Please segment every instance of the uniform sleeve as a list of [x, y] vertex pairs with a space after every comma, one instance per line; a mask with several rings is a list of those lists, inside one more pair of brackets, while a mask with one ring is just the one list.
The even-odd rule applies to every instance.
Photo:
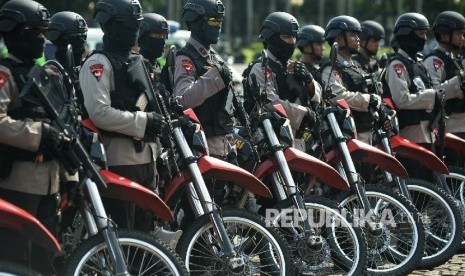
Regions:
[[181, 55], [176, 58], [176, 64], [174, 78], [174, 94], [179, 97], [179, 103], [185, 108], [194, 108], [202, 104], [206, 100], [226, 87], [216, 67], [210, 67], [205, 74], [201, 76], [196, 80], [195, 77], [195, 70], [193, 62], [186, 56]]
[[19, 108], [21, 104], [19, 97], [19, 92], [12, 75], [8, 69], [0, 66], [0, 143], [26, 150], [33, 152], [38, 150], [41, 138], [42, 127], [40, 122], [33, 122], [29, 120], [15, 120], [7, 115], [8, 110], [15, 108]]
[[446, 73], [444, 63], [439, 57], [433, 55], [425, 59], [424, 63], [432, 80], [432, 84], [435, 89], [444, 89], [446, 101], [448, 99], [463, 97], [463, 95], [461, 91], [459, 78], [456, 76], [450, 79], [446, 80]]
[[[284, 108], [289, 118], [291, 126], [294, 132], [298, 130], [303, 119], [308, 113], [307, 108], [298, 104], [293, 103], [287, 100], [280, 99], [278, 94], [276, 81], [273, 73], [272, 73], [270, 69], [267, 73], [267, 78], [266, 91], [267, 97], [271, 102], [273, 104], [281, 104]], [[256, 79], [258, 84], [260, 84], [261, 89], [263, 89], [265, 82], [265, 76], [261, 67], [260, 63], [257, 63], [252, 67], [249, 75], [254, 74], [256, 75]]]
[[[334, 101], [341, 99], [344, 99], [349, 105], [351, 109], [358, 111], [362, 111], [367, 112], [370, 98], [370, 95], [355, 91], [351, 91], [347, 90], [342, 80], [341, 74], [339, 72], [336, 68], [332, 68], [332, 66], [326, 66], [322, 72], [322, 80], [328, 80], [328, 77], [330, 82], [326, 85], [329, 85], [332, 91], [336, 96], [334, 99]], [[332, 74], [330, 78], [329, 79], [330, 74]]]
[[136, 112], [124, 111], [111, 107], [110, 91], [114, 90], [113, 70], [109, 61], [104, 55], [99, 54], [95, 54], [82, 65], [79, 76], [80, 83], [84, 100], [84, 104], [90, 118], [96, 126], [102, 129], [119, 133], [138, 138], [143, 138], [147, 122], [147, 113], [138, 111]]
[[413, 94], [409, 93], [409, 89], [410, 83], [408, 73], [403, 63], [399, 61], [392, 61], [388, 66], [386, 72], [386, 81], [389, 87], [391, 93], [392, 99], [397, 108], [404, 109], [416, 109], [425, 110], [429, 111], [433, 109], [435, 100], [435, 89], [425, 89]]

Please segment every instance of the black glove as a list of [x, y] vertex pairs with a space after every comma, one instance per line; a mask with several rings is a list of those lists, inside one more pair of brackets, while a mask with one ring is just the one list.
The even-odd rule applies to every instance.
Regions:
[[297, 80], [304, 82], [306, 84], [307, 84], [313, 81], [313, 77], [311, 73], [310, 73], [302, 62], [296, 61], [294, 64], [294, 74]]
[[311, 109], [307, 107], [307, 111], [308, 111], [307, 115], [305, 115], [304, 120], [308, 123], [309, 127], [313, 127], [316, 124], [317, 120], [317, 116], [315, 112]]
[[375, 94], [371, 94], [370, 97], [368, 109], [370, 110], [371, 109], [374, 111], [378, 111], [380, 109], [381, 103], [382, 101], [380, 96]]
[[167, 124], [163, 116], [155, 112], [151, 112], [147, 113], [147, 123], [145, 131], [144, 140], [144, 141], [149, 142], [155, 142], [155, 138], [161, 136], [167, 128]]
[[40, 140], [39, 151], [50, 154], [53, 158], [58, 158], [61, 156], [63, 145], [64, 139], [64, 135], [51, 125], [47, 123], [42, 123], [41, 142]]
[[232, 80], [232, 74], [230, 69], [226, 62], [222, 64], [217, 64], [216, 66], [223, 81], [225, 85], [225, 86], [229, 86]]

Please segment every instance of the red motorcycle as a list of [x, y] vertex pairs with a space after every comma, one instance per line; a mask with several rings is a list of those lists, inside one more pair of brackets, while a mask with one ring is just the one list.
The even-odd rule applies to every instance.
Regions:
[[147, 234], [131, 231], [117, 230], [114, 224], [108, 217], [102, 202], [99, 190], [104, 190], [109, 187], [103, 177], [110, 181], [112, 188], [108, 190], [109, 195], [119, 198], [125, 197], [129, 200], [140, 201], [141, 206], [151, 209], [162, 218], [173, 219], [170, 211], [154, 193], [134, 183], [130, 183], [107, 171], [99, 172], [96, 163], [104, 167], [105, 156], [103, 147], [97, 139], [91, 139], [89, 146], [81, 141], [82, 135], [77, 131], [79, 124], [72, 101], [71, 84], [66, 72], [60, 64], [54, 61], [49, 61], [42, 67], [34, 66], [29, 75], [30, 79], [26, 84], [20, 95], [23, 99], [43, 106], [53, 124], [63, 135], [64, 147], [59, 161], [70, 174], [79, 172], [79, 182], [75, 188], [79, 196], [72, 197], [73, 206], [77, 206], [75, 223], [75, 228], [79, 230], [79, 223], [83, 223], [86, 231], [81, 231], [74, 235], [73, 246], [67, 248], [73, 250], [66, 252], [64, 275], [79, 275], [83, 273], [94, 273], [128, 275], [146, 275], [161, 272], [171, 273], [177, 275], [186, 275], [185, 269], [178, 256], [152, 237]]

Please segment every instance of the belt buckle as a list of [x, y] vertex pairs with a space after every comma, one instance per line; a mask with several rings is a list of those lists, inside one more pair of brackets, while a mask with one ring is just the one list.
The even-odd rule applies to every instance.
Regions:
[[36, 155], [35, 160], [36, 163], [43, 163], [44, 161], [44, 154], [40, 153]]

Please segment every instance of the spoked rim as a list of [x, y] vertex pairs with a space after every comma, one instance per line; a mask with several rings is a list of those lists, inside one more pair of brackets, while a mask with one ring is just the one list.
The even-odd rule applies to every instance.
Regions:
[[[158, 247], [144, 241], [132, 238], [118, 238], [119, 244], [126, 261], [128, 270], [131, 275], [180, 275], [178, 270], [170, 258], [162, 251]], [[112, 261], [106, 243], [102, 242], [87, 252], [79, 263], [76, 269], [75, 276], [80, 275], [94, 275], [89, 272], [97, 273], [100, 275], [107, 275], [107, 273], [115, 273], [112, 269]]]
[[[302, 222], [296, 225], [292, 224], [292, 227], [281, 227], [280, 229], [289, 245], [294, 261], [300, 275], [354, 275], [360, 264], [360, 250], [361, 245], [353, 228], [351, 223], [342, 215], [329, 207], [321, 204], [310, 202], [305, 202], [308, 216], [315, 231], [313, 236], [322, 240], [314, 245], [310, 245], [308, 241], [309, 235], [304, 234]], [[286, 216], [286, 210], [276, 215], [271, 223], [280, 227], [278, 221], [280, 221], [282, 216]], [[334, 259], [339, 257], [339, 260]]]
[[[426, 229], [425, 249], [424, 252], [423, 259], [429, 259], [442, 254], [447, 250], [452, 243], [457, 230], [456, 225], [457, 225], [457, 221], [453, 214], [452, 210], [446, 201], [441, 196], [433, 196], [434, 192], [424, 187], [417, 185], [407, 185], [412, 198], [412, 202], [421, 215]], [[419, 195], [412, 194], [412, 192], [420, 192], [424, 195], [429, 195], [428, 199], [424, 198], [421, 200]], [[444, 210], [445, 209], [447, 210], [446, 214], [440, 210]], [[438, 246], [441, 249], [437, 250]]]
[[[244, 262], [243, 270], [239, 271], [231, 271], [226, 262], [220, 245], [221, 243], [213, 228], [211, 223], [205, 224], [197, 231], [188, 245], [186, 254], [185, 263], [188, 270], [191, 275], [224, 275], [226, 275], [221, 273], [227, 273], [227, 275], [284, 275], [284, 271], [286, 271], [285, 264], [279, 261], [284, 259], [284, 253], [278, 242], [273, 236], [269, 234], [268, 230], [258, 223], [243, 217], [233, 216], [225, 216], [222, 219], [230, 240], [237, 254]], [[202, 260], [201, 264], [196, 260]]]
[[[460, 173], [453, 172], [455, 168], [452, 167], [449, 174], [444, 176], [448, 187], [451, 192], [451, 196], [455, 198], [459, 203], [459, 208], [462, 218], [465, 224], [465, 176]], [[462, 246], [465, 245], [465, 225], [462, 229], [462, 233], [463, 237], [461, 242]], [[456, 168], [459, 169], [461, 168]]]
[[[367, 240], [368, 249], [367, 266], [368, 271], [374, 272], [379, 271], [385, 273], [393, 271], [407, 264], [416, 252], [419, 243], [418, 228], [414, 218], [407, 208], [396, 199], [389, 195], [374, 191], [366, 191], [366, 195], [372, 206], [374, 214], [378, 214], [378, 221], [384, 221], [380, 227], [381, 231], [368, 231], [368, 225], [362, 225], [362, 221], [359, 220], [360, 225], [365, 233]], [[349, 210], [359, 209], [358, 199], [355, 195], [351, 195], [341, 201], [340, 205]], [[359, 213], [354, 213], [354, 222], [363, 215]]]

